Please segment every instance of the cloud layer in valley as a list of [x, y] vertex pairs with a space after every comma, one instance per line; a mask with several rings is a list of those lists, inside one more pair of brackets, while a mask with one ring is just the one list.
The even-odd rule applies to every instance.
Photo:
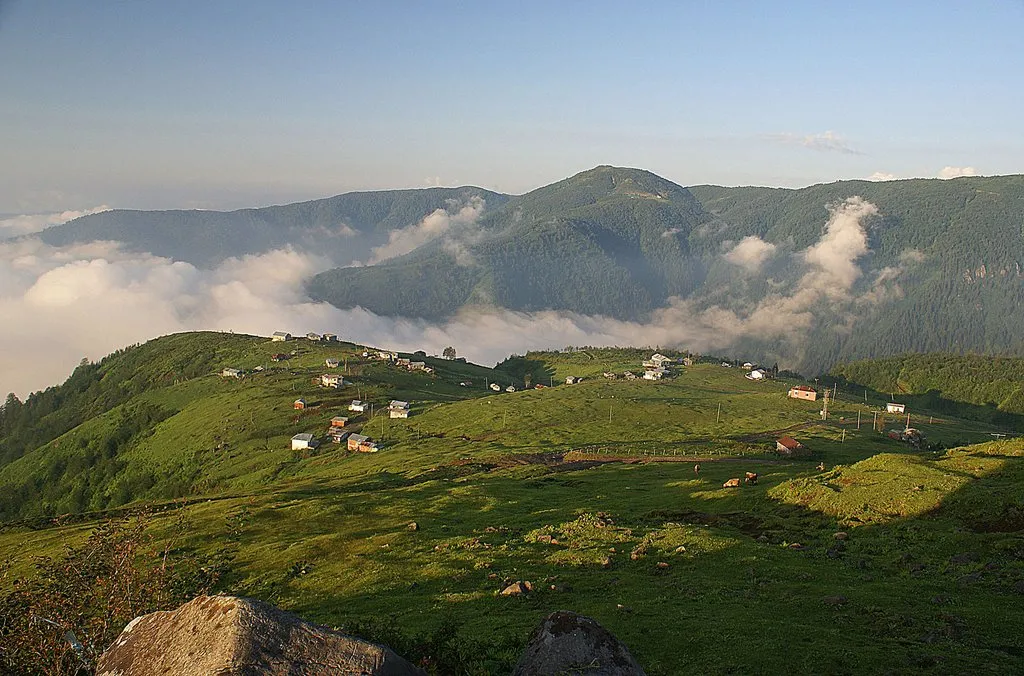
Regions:
[[[102, 242], [53, 248], [34, 238], [0, 243], [0, 322], [6, 329], [0, 336], [0, 389], [23, 395], [62, 381], [83, 357], [95, 360], [120, 347], [172, 332], [206, 329], [266, 335], [276, 330], [334, 332], [348, 340], [406, 351], [422, 349], [435, 354], [450, 344], [470, 360], [491, 364], [513, 353], [572, 345], [647, 345], [678, 346], [700, 351], [726, 350], [744, 337], [771, 338], [796, 336], [810, 325], [820, 307], [836, 308], [880, 299], [900, 274], [900, 268], [883, 270], [859, 297], [853, 291], [864, 274], [858, 262], [869, 250], [865, 225], [878, 209], [857, 196], [832, 207], [820, 240], [807, 249], [788, 254], [804, 271], [787, 291], [771, 293], [747, 308], [704, 307], [689, 299], [675, 298], [644, 323], [552, 311], [525, 313], [502, 310], [465, 312], [443, 323], [378, 316], [361, 308], [343, 310], [307, 299], [302, 282], [332, 264], [325, 259], [287, 249], [229, 260], [211, 271], [150, 255], [125, 252], [117, 243]], [[739, 265], [758, 265], [770, 255], [783, 255], [770, 244], [748, 236], [727, 253]], [[472, 222], [471, 205], [437, 220]], [[910, 251], [900, 265], [915, 263], [920, 255]]]
[[27, 214], [11, 216], [0, 218], [0, 240], [38, 232], [52, 226], [59, 225], [82, 216], [110, 210], [109, 206], [104, 205], [93, 208], [77, 211], [72, 210], [55, 213]]
[[445, 236], [449, 245], [454, 246], [455, 237], [472, 235], [471, 230], [484, 210], [485, 204], [484, 200], [478, 196], [473, 196], [466, 204], [453, 203], [446, 209], [437, 209], [416, 224], [391, 231], [387, 243], [373, 249], [371, 258], [366, 264], [371, 265], [409, 253], [424, 244]]

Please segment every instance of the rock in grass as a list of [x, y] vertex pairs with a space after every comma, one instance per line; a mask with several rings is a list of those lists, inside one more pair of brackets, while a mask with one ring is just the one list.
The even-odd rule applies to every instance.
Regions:
[[544, 619], [532, 635], [528, 645], [514, 671], [513, 676], [553, 676], [557, 674], [585, 674], [589, 676], [646, 676], [644, 672], [631, 655], [625, 645], [593, 619], [567, 611], [556, 611]]
[[344, 673], [389, 676], [420, 675], [424, 673], [385, 647], [347, 636], [325, 627], [314, 625], [257, 600], [228, 596], [200, 596], [172, 611], [155, 612], [134, 619], [100, 658], [96, 672], [98, 676], [147, 676], [153, 674], [173, 674], [177, 676], [196, 676], [210, 674], [300, 674], [323, 675]]
[[419, 526], [417, 522], [414, 521], [409, 523], [407, 527], [409, 531], [413, 531], [414, 532], [419, 530]]
[[826, 596], [823, 600], [825, 604], [830, 607], [837, 608], [847, 604], [848, 600], [846, 596], [840, 595], [835, 595], [831, 596]]
[[849, 539], [849, 534], [843, 530], [838, 532], [834, 533], [833, 538], [839, 541], [844, 541]]
[[531, 582], [527, 581], [516, 581], [501, 590], [500, 594], [506, 596], [515, 596], [528, 594], [533, 591], [533, 586]]

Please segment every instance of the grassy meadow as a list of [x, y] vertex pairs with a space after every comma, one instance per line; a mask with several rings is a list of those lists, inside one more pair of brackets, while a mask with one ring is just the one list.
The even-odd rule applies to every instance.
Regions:
[[[418, 637], [441, 637], [462, 654], [463, 673], [508, 673], [533, 627], [552, 610], [567, 609], [592, 616], [622, 639], [648, 673], [1009, 673], [1024, 668], [1021, 594], [1024, 590], [1024, 442], [992, 438], [1007, 429], [912, 409], [912, 423], [930, 444], [919, 451], [871, 428], [888, 395], [842, 390], [823, 421], [819, 402], [790, 401], [785, 393], [795, 381], [750, 382], [742, 369], [699, 363], [662, 382], [605, 380], [603, 371], [641, 370], [628, 351], [527, 354], [532, 381], [549, 372], [548, 388], [495, 394], [485, 384], [524, 385], [522, 369], [497, 370], [428, 358], [433, 376], [363, 358], [360, 346], [226, 336], [224, 354], [211, 373], [145, 392], [0, 469], [0, 484], [14, 489], [51, 468], [53, 456], [74, 458], [81, 443], [115, 428], [127, 409], [146, 402], [169, 414], [129, 439], [119, 456], [123, 464], [100, 503], [143, 474], [154, 480], [142, 493], [54, 524], [43, 514], [9, 522], [0, 533], [0, 558], [8, 563], [4, 580], [32, 573], [34, 557], [81, 540], [103, 515], [145, 504], [156, 506], [151, 530], [158, 543], [173, 537], [171, 555], [195, 552], [224, 561], [223, 591], [262, 598], [305, 617], [403, 647]], [[383, 441], [379, 454], [351, 453], [327, 442], [314, 453], [291, 452], [288, 441], [295, 432], [323, 432], [354, 397], [374, 403], [376, 413], [393, 397], [413, 403], [409, 420], [354, 415], [351, 428]], [[350, 385], [338, 391], [314, 385], [327, 357], [339, 359]], [[781, 433], [793, 435], [813, 452], [809, 459], [782, 459], [773, 448]], [[535, 590], [527, 596], [501, 596], [499, 590], [514, 580], [530, 580]], [[261, 370], [236, 381], [215, 375], [226, 366]], [[727, 490], [722, 483], [756, 471], [759, 482]], [[889, 416], [882, 429], [903, 429], [907, 420]], [[296, 412], [291, 404], [300, 395], [315, 407]], [[188, 523], [188, 537], [173, 536], [174, 522]], [[287, 362], [271, 362], [271, 354], [296, 350]], [[567, 375], [585, 376], [579, 385], [557, 385]], [[182, 494], [164, 497], [159, 492], [173, 484]]]

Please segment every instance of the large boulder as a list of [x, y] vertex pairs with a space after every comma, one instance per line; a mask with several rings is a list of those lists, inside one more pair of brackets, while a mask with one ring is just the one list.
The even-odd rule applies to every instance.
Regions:
[[274, 674], [336, 674], [394, 676], [422, 676], [423, 672], [385, 647], [344, 635], [328, 628], [308, 623], [295, 616], [256, 600], [227, 596], [200, 596], [172, 611], [155, 612], [137, 618], [127, 625], [119, 637], [102, 655], [97, 666], [97, 676], [142, 676], [171, 673], [176, 676]]
[[545, 618], [532, 635], [530, 641], [514, 671], [515, 676], [644, 676], [644, 672], [621, 642], [593, 619], [567, 611], [556, 611]]

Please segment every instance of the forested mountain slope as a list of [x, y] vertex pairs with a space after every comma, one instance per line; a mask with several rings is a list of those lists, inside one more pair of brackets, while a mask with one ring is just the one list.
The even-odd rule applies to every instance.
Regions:
[[195, 210], [145, 211], [117, 209], [82, 217], [68, 223], [45, 230], [37, 235], [47, 243], [56, 246], [99, 240], [124, 242], [130, 250], [150, 253], [203, 266], [213, 266], [226, 258], [263, 252], [288, 246], [328, 256], [338, 264], [359, 260], [388, 239], [388, 232], [415, 224], [438, 209], [446, 210], [479, 197], [484, 208], [498, 206], [508, 199], [503, 195], [472, 187], [348, 193], [315, 201], [226, 212]]

